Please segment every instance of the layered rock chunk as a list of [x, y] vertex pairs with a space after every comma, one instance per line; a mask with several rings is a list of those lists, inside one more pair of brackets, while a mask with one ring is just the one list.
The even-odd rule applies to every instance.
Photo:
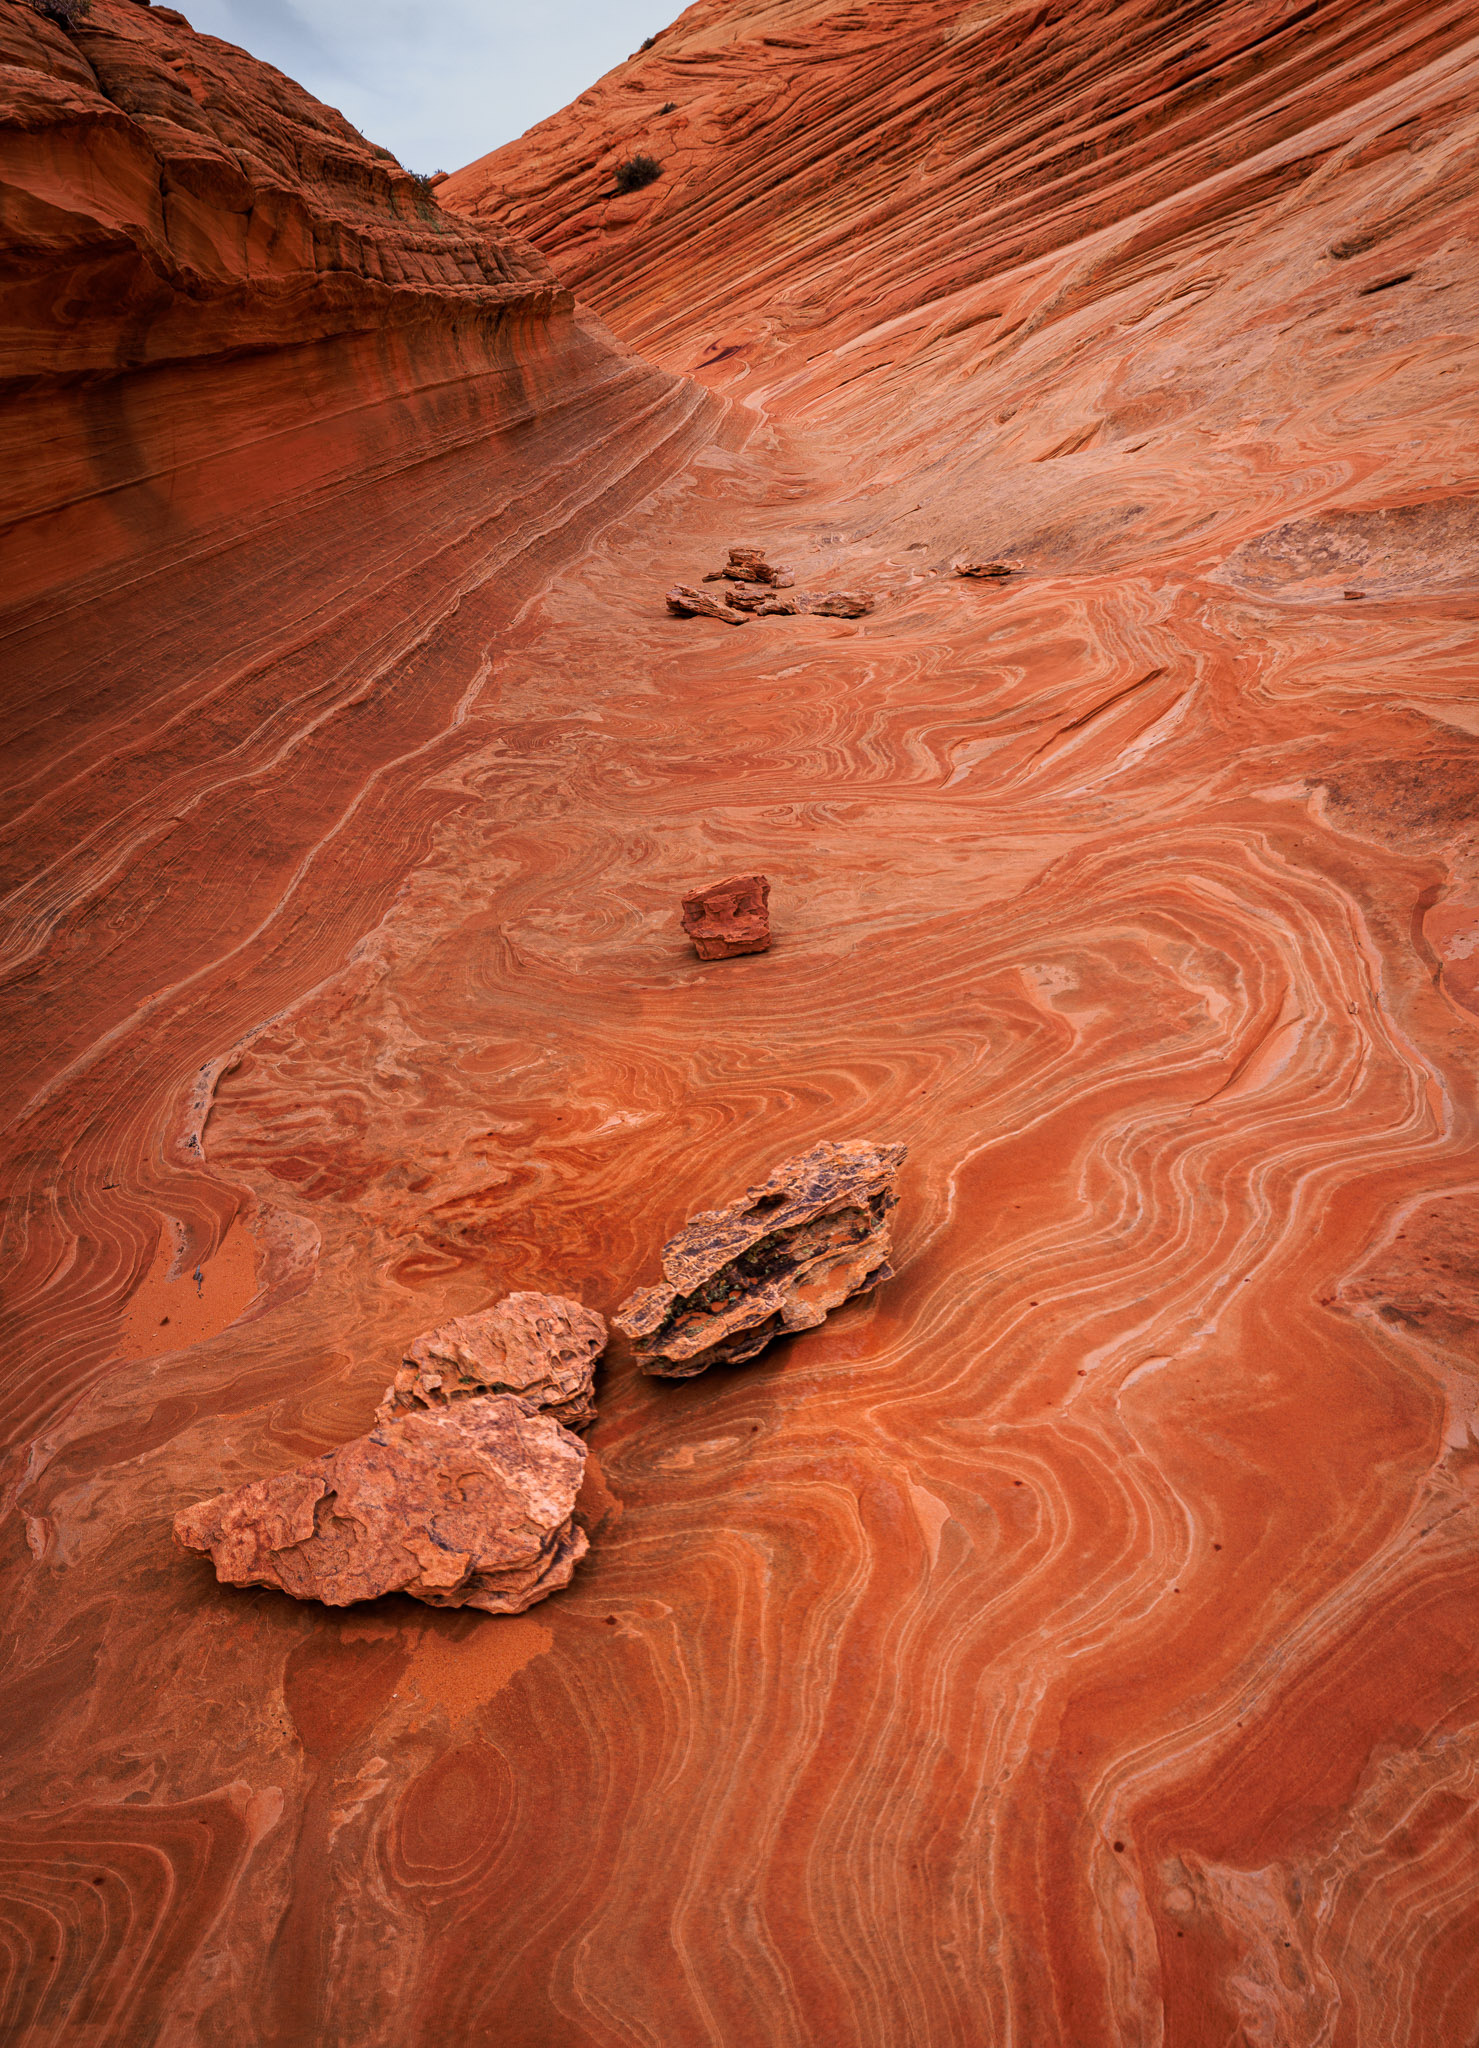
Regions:
[[841, 1302], [891, 1276], [888, 1216], [896, 1201], [894, 1184], [907, 1149], [904, 1145], [826, 1141], [775, 1169], [770, 1178], [727, 1207], [695, 1216], [663, 1249], [663, 1282], [635, 1292], [612, 1319], [632, 1341], [645, 1374], [688, 1378], [717, 1363], [737, 1363], [754, 1356], [776, 1336], [817, 1326]]
[[594, 1370], [608, 1339], [603, 1317], [571, 1299], [531, 1292], [516, 1292], [493, 1307], [445, 1323], [414, 1341], [375, 1415], [384, 1424], [408, 1413], [441, 1410], [457, 1400], [493, 1393], [511, 1393], [547, 1411], [569, 1429], [584, 1429], [597, 1417], [592, 1392]]
[[175, 1517], [175, 1537], [185, 1547], [210, 1554], [222, 1583], [273, 1585], [295, 1597], [339, 1607], [398, 1591], [437, 1607], [475, 1607], [491, 1613], [518, 1613], [568, 1583], [588, 1544], [571, 1519], [585, 1461], [584, 1445], [549, 1414], [510, 1394], [466, 1398], [438, 1413], [409, 1413], [295, 1469], [183, 1510]]
[[685, 617], [697, 616], [718, 620], [731, 625], [741, 625], [749, 622], [747, 612], [733, 607], [719, 598], [685, 585], [678, 584], [671, 587], [664, 596], [667, 608], [674, 616]]
[[967, 557], [954, 561], [953, 572], [957, 577], [1001, 581], [1009, 578], [1020, 570], [1020, 564], [998, 559], [986, 559]]
[[682, 899], [682, 925], [700, 959], [709, 960], [767, 951], [771, 938], [768, 910], [769, 884], [765, 875], [750, 874], [734, 877], [687, 894]]

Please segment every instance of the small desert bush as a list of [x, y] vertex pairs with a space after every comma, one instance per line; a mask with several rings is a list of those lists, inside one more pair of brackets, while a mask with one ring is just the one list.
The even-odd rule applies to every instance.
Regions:
[[90, 10], [90, 0], [29, 0], [33, 10], [66, 29], [76, 29]]
[[628, 193], [645, 187], [656, 181], [661, 175], [662, 165], [650, 155], [639, 153], [621, 163], [615, 170], [615, 182], [618, 193]]
[[657, 40], [657, 36], [653, 35], [646, 38], [639, 46], [639, 54], [644, 53], [654, 47]]

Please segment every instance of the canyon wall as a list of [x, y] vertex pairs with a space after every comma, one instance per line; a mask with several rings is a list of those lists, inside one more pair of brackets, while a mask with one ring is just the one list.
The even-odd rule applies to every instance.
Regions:
[[[426, 194], [285, 81], [134, 0], [99, 0], [74, 37], [0, 0], [49, 112], [16, 317], [16, 729], [31, 807], [15, 828], [9, 1364], [7, 1803], [0, 1833], [6, 2022], [20, 2042], [504, 2044], [1447, 2048], [1479, 2035], [1479, 1295], [1476, 1143], [1479, 47], [1458, 5], [704, 1], [560, 115]], [[577, 1516], [592, 1542], [568, 1590], [517, 1618], [437, 1613], [392, 1599], [337, 1613], [225, 1587], [168, 1542], [174, 1510], [357, 1436], [415, 1335], [523, 1287], [611, 1309], [657, 1275], [664, 1240], [818, 1141], [906, 1143], [890, 1281], [747, 1364], [664, 1384], [611, 1347]], [[863, 589], [869, 616], [675, 620], [662, 602], [743, 541], [793, 565], [797, 590]], [[769, 952], [698, 962], [676, 917], [693, 886], [754, 870], [771, 879]], [[270, 203], [206, 173], [204, 123]], [[151, 214], [146, 145], [184, 196]], [[615, 167], [642, 151], [662, 175], [617, 195]], [[963, 554], [1009, 564], [1000, 581], [953, 576]]]

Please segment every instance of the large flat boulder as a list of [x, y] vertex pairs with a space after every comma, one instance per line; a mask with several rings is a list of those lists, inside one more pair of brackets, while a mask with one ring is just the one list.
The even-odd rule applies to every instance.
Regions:
[[294, 1597], [340, 1607], [399, 1591], [434, 1607], [475, 1607], [491, 1613], [518, 1613], [567, 1584], [588, 1542], [571, 1518], [585, 1463], [585, 1446], [549, 1414], [511, 1394], [463, 1399], [437, 1413], [415, 1413], [387, 1423], [289, 1472], [256, 1481], [178, 1512], [173, 1531], [181, 1546], [210, 1555], [223, 1584], [275, 1586]]

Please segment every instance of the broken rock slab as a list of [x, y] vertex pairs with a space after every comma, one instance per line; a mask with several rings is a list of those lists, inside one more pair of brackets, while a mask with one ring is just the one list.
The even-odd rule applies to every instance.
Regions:
[[756, 1355], [773, 1337], [817, 1326], [840, 1303], [891, 1276], [889, 1214], [895, 1203], [894, 1183], [907, 1151], [903, 1144], [828, 1141], [776, 1168], [767, 1180], [724, 1209], [698, 1214], [663, 1248], [663, 1282], [631, 1294], [611, 1320], [631, 1339], [643, 1371], [650, 1376], [689, 1377], [716, 1363], [737, 1363]]
[[1021, 564], [1003, 560], [989, 559], [964, 558], [953, 563], [953, 573], [958, 577], [994, 580], [1004, 580], [1021, 571]]
[[770, 884], [763, 874], [748, 874], [728, 879], [683, 896], [681, 922], [700, 959], [709, 960], [767, 951], [771, 941], [768, 908]]
[[477, 1395], [511, 1393], [549, 1412], [568, 1429], [583, 1429], [597, 1418], [592, 1391], [594, 1369], [608, 1342], [605, 1322], [598, 1313], [569, 1298], [517, 1291], [490, 1308], [450, 1321], [415, 1339], [375, 1415], [380, 1424], [410, 1413], [444, 1410], [451, 1404]]
[[702, 617], [720, 620], [731, 625], [742, 625], [750, 622], [748, 614], [705, 592], [679, 584], [669, 589], [664, 597], [669, 613], [681, 617]]
[[754, 583], [780, 588], [791, 587], [795, 577], [787, 564], [771, 564], [765, 559], [764, 550], [750, 547], [734, 547], [729, 550], [728, 564], [718, 573], [722, 578], [738, 583]]
[[491, 1613], [519, 1613], [568, 1583], [589, 1542], [571, 1519], [586, 1457], [584, 1444], [547, 1413], [510, 1394], [461, 1400], [444, 1411], [408, 1414], [290, 1471], [179, 1511], [174, 1536], [183, 1547], [210, 1555], [221, 1583], [276, 1586], [293, 1597], [338, 1607], [400, 1591], [433, 1607], [475, 1607]]
[[839, 591], [829, 593], [813, 599], [805, 608], [814, 616], [849, 618], [859, 617], [871, 612], [875, 606], [872, 597], [860, 592]]

